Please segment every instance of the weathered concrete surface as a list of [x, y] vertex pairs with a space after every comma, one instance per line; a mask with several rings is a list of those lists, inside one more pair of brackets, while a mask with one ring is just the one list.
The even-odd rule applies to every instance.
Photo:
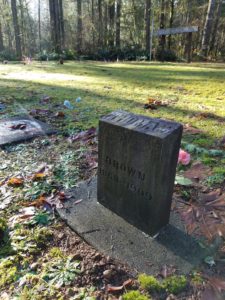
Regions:
[[99, 124], [99, 133], [98, 186], [97, 198], [100, 203], [120, 216], [136, 227], [152, 236], [158, 233], [161, 228], [168, 224], [169, 220], [174, 183], [182, 132], [182, 125], [178, 123], [134, 114], [119, 110], [111, 113], [101, 118]]
[[[158, 272], [163, 265], [176, 265], [181, 273], [187, 273], [201, 263], [202, 259], [215, 250], [214, 248], [202, 249], [196, 241], [192, 237], [187, 235], [178, 216], [173, 213], [171, 215], [170, 224], [161, 231], [157, 238], [153, 239], [136, 228], [97, 202], [96, 187], [98, 179], [94, 178], [88, 182], [81, 182], [75, 190], [71, 192], [72, 197], [69, 201], [65, 203], [65, 208], [58, 210], [59, 215], [65, 220], [68, 225], [94, 247], [100, 251], [124, 263], [126, 263], [131, 267], [140, 272], [152, 273]], [[77, 205], [75, 202], [82, 199]]]
[[[28, 116], [19, 116], [15, 117], [6, 119], [0, 121], [0, 146], [12, 143], [16, 143], [31, 139], [38, 136], [53, 134], [57, 132], [49, 126], [49, 125]], [[27, 126], [23, 129], [17, 129], [15, 130], [10, 127], [19, 124], [24, 124]]]

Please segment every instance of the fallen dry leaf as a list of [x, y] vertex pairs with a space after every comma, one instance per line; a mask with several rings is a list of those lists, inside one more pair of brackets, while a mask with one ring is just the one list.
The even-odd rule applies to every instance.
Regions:
[[208, 283], [217, 291], [221, 292], [223, 289], [225, 292], [225, 280], [217, 278], [211, 277], [208, 278]]
[[24, 183], [23, 179], [19, 178], [12, 178], [8, 180], [7, 185], [11, 186], [16, 187], [23, 185], [23, 181]]
[[199, 235], [205, 236], [208, 241], [212, 241], [216, 236], [219, 236], [225, 238], [225, 192], [220, 196], [220, 190], [217, 190], [205, 195], [201, 194], [199, 202], [189, 204], [184, 202], [179, 202], [179, 207], [176, 208], [181, 215], [181, 217], [185, 224], [186, 230], [188, 234], [192, 234], [194, 232]]
[[44, 116], [49, 116], [52, 112], [50, 110], [42, 109], [34, 109], [30, 111], [30, 115], [35, 116], [33, 117]]
[[152, 104], [157, 100], [153, 98], [148, 98], [148, 104]]
[[65, 116], [64, 112], [60, 111], [56, 113], [55, 116], [57, 118], [64, 118]]
[[133, 280], [131, 279], [126, 280], [123, 284], [124, 285], [119, 286], [115, 286], [107, 285], [106, 289], [108, 293], [109, 292], [116, 292], [121, 291], [125, 288], [129, 286], [133, 285]]
[[19, 217], [21, 219], [26, 219], [34, 216], [36, 212], [35, 207], [31, 206], [33, 207], [30, 207], [24, 208], [20, 210], [20, 214], [16, 217]]
[[9, 127], [13, 130], [22, 130], [26, 129], [27, 125], [28, 124], [22, 123], [18, 123], [20, 124], [16, 124]]
[[46, 198], [44, 196], [40, 196], [38, 199], [32, 202], [29, 203], [25, 202], [21, 204], [28, 207], [29, 207], [33, 206], [39, 208], [43, 206], [46, 201]]
[[154, 110], [161, 106], [167, 106], [168, 104], [168, 102], [154, 99], [152, 98], [148, 98], [148, 104], [147, 102], [144, 106], [144, 109], [149, 109]]
[[183, 132], [187, 134], [191, 134], [196, 135], [194, 134], [199, 134], [203, 133], [203, 131], [199, 129], [193, 127], [189, 124], [185, 124], [183, 127]]
[[49, 205], [52, 208], [63, 208], [64, 204], [64, 203], [68, 198], [65, 194], [65, 193], [61, 191], [59, 192], [58, 192], [46, 198], [45, 203]]
[[200, 196], [200, 200], [204, 203], [210, 202], [215, 200], [220, 196], [221, 192], [221, 190], [219, 189], [217, 190], [216, 190], [206, 194], [201, 194]]
[[195, 117], [200, 120], [205, 119], [214, 119], [218, 121], [223, 122], [225, 121], [225, 118], [223, 117], [221, 117], [213, 113], [207, 112], [202, 112], [195, 114]]
[[36, 173], [32, 178], [33, 181], [38, 180], [44, 179], [46, 176], [46, 174], [44, 173]]
[[83, 131], [75, 135], [72, 135], [69, 139], [70, 142], [76, 142], [78, 141], [87, 142], [92, 139], [96, 137], [97, 135], [96, 128], [92, 127], [91, 128], [85, 131]]
[[84, 199], [80, 199], [78, 200], [77, 200], [73, 203], [76, 205], [82, 202], [83, 200]]
[[161, 270], [159, 274], [162, 278], [166, 278], [174, 274], [175, 274], [176, 270], [177, 269], [173, 266], [170, 266], [164, 265]]
[[222, 300], [222, 298], [219, 298], [219, 296], [212, 287], [207, 287], [202, 294], [201, 299], [202, 300]]
[[134, 281], [131, 279], [126, 280], [123, 284], [123, 287], [127, 287], [133, 285]]
[[106, 288], [107, 292], [111, 293], [121, 291], [124, 289], [123, 285], [121, 286], [114, 286], [108, 285]]
[[61, 191], [57, 193], [57, 197], [58, 196], [60, 201], [65, 201], [67, 198], [64, 192]]
[[210, 175], [211, 175], [211, 169], [200, 162], [196, 162], [191, 166], [189, 170], [188, 170], [183, 173], [184, 177], [191, 179], [193, 181], [200, 181], [204, 179]]

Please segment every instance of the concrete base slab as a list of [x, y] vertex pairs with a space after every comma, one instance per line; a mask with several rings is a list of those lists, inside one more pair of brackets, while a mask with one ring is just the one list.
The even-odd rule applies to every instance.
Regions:
[[[12, 143], [16, 143], [31, 139], [38, 136], [54, 134], [56, 131], [53, 129], [48, 125], [42, 122], [28, 116], [19, 116], [15, 117], [6, 119], [0, 121], [0, 146]], [[15, 128], [20, 124], [25, 124], [24, 129], [12, 129]]]
[[177, 267], [180, 273], [188, 273], [194, 268], [199, 265], [206, 256], [215, 251], [215, 246], [204, 250], [194, 238], [186, 234], [184, 228], [178, 215], [171, 213], [170, 223], [154, 239], [142, 232], [97, 202], [96, 190], [97, 188], [97, 179], [93, 178], [88, 182], [81, 182], [75, 190], [71, 192], [72, 198], [66, 203], [64, 209], [58, 209], [59, 214], [67, 223], [71, 228], [81, 236], [90, 244], [100, 251], [128, 265], [139, 272], [144, 272], [148, 274], [159, 272], [163, 265], [173, 265]]

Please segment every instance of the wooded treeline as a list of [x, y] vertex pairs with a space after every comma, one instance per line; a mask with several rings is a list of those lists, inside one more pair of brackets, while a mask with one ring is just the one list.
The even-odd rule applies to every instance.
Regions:
[[199, 26], [199, 32], [193, 33], [191, 51], [194, 59], [214, 59], [221, 60], [225, 59], [225, 5], [224, 0], [93, 0], [0, 0], [0, 57], [7, 59], [14, 58], [21, 59], [23, 55], [35, 57], [52, 59], [61, 54], [68, 58], [80, 57], [94, 59], [148, 59], [152, 48], [152, 57], [161, 58], [163, 53], [164, 59], [174, 60], [178, 57], [181, 59], [185, 58], [190, 44], [186, 34], [181, 34], [157, 37], [152, 35], [156, 30], [166, 28], [188, 26]]

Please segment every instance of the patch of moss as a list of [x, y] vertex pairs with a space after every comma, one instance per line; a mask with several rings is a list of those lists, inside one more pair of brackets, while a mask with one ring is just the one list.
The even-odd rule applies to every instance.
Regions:
[[210, 175], [207, 179], [206, 177], [205, 183], [209, 186], [211, 187], [218, 184], [219, 185], [223, 183], [225, 179], [225, 176], [221, 174], [216, 174], [211, 176]]
[[29, 229], [24, 225], [18, 228], [10, 233], [11, 237], [11, 242], [14, 249], [18, 252], [28, 252], [28, 253], [33, 255], [39, 253], [41, 249], [45, 248], [48, 243], [52, 237], [52, 233], [49, 229], [37, 226], [37, 227], [30, 229]]
[[158, 280], [153, 276], [149, 276], [145, 274], [140, 274], [138, 277], [139, 282], [141, 287], [145, 290], [149, 292], [158, 292], [164, 290], [165, 290], [170, 293], [177, 294], [181, 292], [185, 288], [187, 284], [187, 280], [185, 276], [171, 276], [165, 279], [161, 282]]
[[14, 282], [18, 279], [18, 275], [19, 275], [17, 267], [12, 259], [8, 258], [6, 259], [4, 259], [0, 260], [0, 288], [2, 288]]
[[208, 138], [207, 139], [205, 138], [198, 138], [200, 139], [196, 139], [194, 140], [195, 144], [196, 144], [201, 147], [208, 148], [212, 146], [213, 144], [213, 140], [212, 140]]
[[34, 231], [34, 236], [33, 238], [34, 240], [37, 244], [37, 246], [43, 248], [41, 247], [46, 246], [46, 242], [50, 241], [52, 237], [52, 233], [49, 229], [45, 228], [36, 228], [38, 229]]
[[5, 219], [1, 218], [0, 219], [0, 243], [1, 245], [4, 241], [6, 234], [7, 227], [7, 223]]
[[54, 248], [51, 248], [49, 252], [49, 256], [52, 258], [60, 258], [64, 257], [64, 255], [60, 248], [56, 247], [52, 247]]
[[7, 256], [12, 255], [16, 252], [13, 249], [11, 244], [10, 241], [7, 241], [4, 245], [0, 247], [0, 258], [6, 257]]
[[217, 159], [207, 156], [204, 155], [201, 159], [202, 163], [204, 163], [204, 164], [209, 166], [213, 166], [219, 161]]
[[215, 167], [213, 168], [213, 172], [218, 175], [222, 175], [225, 176], [225, 167], [224, 166], [222, 167]]
[[191, 283], [194, 285], [199, 286], [197, 285], [202, 285], [204, 281], [204, 280], [200, 274], [196, 272], [194, 272], [191, 277]]
[[141, 287], [146, 290], [149, 291], [160, 291], [162, 288], [161, 283], [153, 276], [149, 276], [145, 274], [141, 274], [138, 276], [138, 280], [139, 282]]
[[182, 275], [183, 276], [171, 276], [167, 278], [164, 280], [162, 285], [164, 289], [170, 293], [175, 294], [177, 294], [181, 292], [185, 289], [187, 285], [187, 281], [186, 277]]
[[40, 276], [35, 275], [31, 274], [27, 274], [25, 280], [26, 278], [26, 287], [25, 285], [18, 295], [18, 299], [23, 300], [33, 300], [52, 299], [62, 300], [64, 299], [60, 292], [52, 286], [50, 286], [40, 278]]
[[143, 295], [138, 291], [130, 291], [128, 292], [122, 296], [122, 299], [125, 300], [150, 300], [152, 299], [148, 297], [144, 295]]

